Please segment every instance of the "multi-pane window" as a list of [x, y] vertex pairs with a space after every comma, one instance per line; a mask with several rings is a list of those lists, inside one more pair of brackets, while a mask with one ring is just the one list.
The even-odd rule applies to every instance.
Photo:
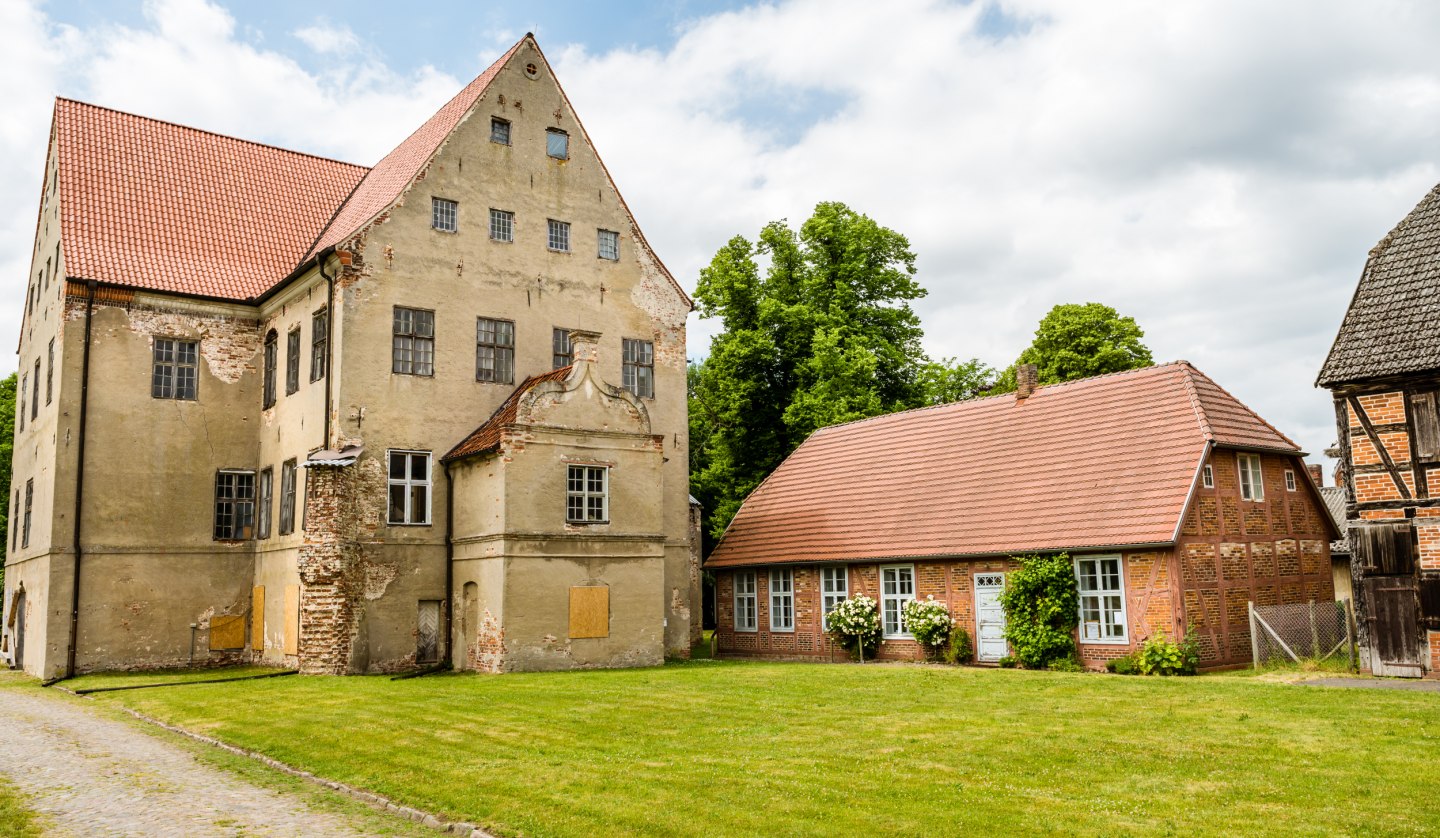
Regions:
[[278, 359], [278, 336], [275, 330], [270, 330], [267, 335], [264, 342], [263, 393], [263, 408], [270, 408], [276, 403], [276, 379]]
[[295, 458], [282, 463], [280, 497], [279, 531], [281, 535], [291, 534], [294, 530], [296, 500], [297, 464]]
[[899, 565], [881, 567], [881, 588], [883, 633], [884, 637], [909, 637], [903, 614], [905, 604], [914, 599], [914, 565]]
[[12, 538], [12, 550], [18, 549], [18, 541], [21, 528], [16, 525], [16, 518], [20, 515], [21, 503], [21, 496], [18, 487], [15, 492], [15, 496], [14, 503], [10, 510], [11, 516], [10, 527]]
[[511, 141], [510, 137], [511, 125], [509, 121], [498, 118], [492, 117], [491, 122], [491, 131], [490, 138], [492, 142], [504, 145], [510, 145]]
[[447, 232], [456, 232], [458, 228], [458, 206], [456, 201], [439, 198], [432, 198], [432, 227], [438, 231]]
[[299, 383], [301, 340], [301, 329], [297, 326], [287, 334], [287, 343], [286, 394], [290, 395], [298, 391]]
[[654, 378], [653, 343], [649, 341], [629, 339], [622, 339], [622, 386], [636, 396], [647, 397], [654, 397]]
[[573, 356], [570, 344], [570, 329], [552, 328], [552, 369], [558, 369], [570, 365], [573, 361]]
[[770, 604], [769, 623], [771, 631], [789, 632], [794, 630], [794, 595], [793, 570], [788, 568], [772, 569], [769, 574], [769, 590]]
[[312, 314], [312, 338], [310, 368], [310, 381], [318, 381], [325, 377], [328, 358], [328, 308], [323, 307]]
[[477, 348], [476, 381], [513, 384], [514, 375], [515, 327], [513, 322], [486, 318], [477, 318]]
[[23, 431], [25, 427], [26, 409], [27, 411], [26, 399], [26, 395], [28, 391], [28, 373], [22, 374], [19, 390], [18, 430]]
[[32, 513], [34, 489], [33, 479], [27, 479], [25, 490], [23, 525], [22, 540], [21, 547], [28, 547], [30, 541], [32, 518]]
[[430, 520], [430, 453], [419, 451], [393, 451], [389, 451], [389, 474], [388, 478], [389, 504], [389, 524], [428, 524]]
[[751, 570], [734, 573], [734, 629], [738, 631], [755, 632], [758, 627], [757, 582], [756, 573]]
[[1079, 591], [1080, 637], [1082, 642], [1103, 643], [1127, 643], [1124, 589], [1120, 560], [1117, 556], [1116, 557], [1076, 558], [1075, 563]]
[[393, 373], [427, 376], [434, 375], [434, 312], [430, 311], [396, 307], [394, 311], [392, 368]]
[[46, 376], [46, 404], [48, 405], [52, 402], [53, 396], [53, 380], [55, 348], [55, 340], [53, 337], [49, 342], [47, 355]]
[[567, 502], [566, 515], [568, 523], [608, 523], [608, 468], [604, 466], [567, 465]]
[[514, 242], [514, 212], [501, 210], [491, 208], [490, 213], [490, 238], [495, 241], [502, 242]]
[[547, 129], [547, 152], [548, 156], [559, 159], [568, 159], [568, 134], [558, 129]]
[[271, 523], [271, 512], [273, 497], [273, 468], [265, 468], [259, 474], [257, 501], [258, 505], [257, 514], [256, 539], [266, 539], [270, 537]]
[[155, 338], [153, 349], [152, 398], [196, 399], [198, 375], [198, 342], [163, 338]]
[[1243, 499], [1253, 501], [1262, 501], [1264, 498], [1263, 481], [1261, 469], [1261, 459], [1258, 455], [1250, 454], [1238, 454], [1238, 463], [1241, 494]]
[[254, 536], [256, 476], [254, 471], [223, 470], [217, 473], [215, 499], [214, 538], [218, 540], [238, 540], [249, 539]]
[[822, 601], [822, 617], [827, 615], [848, 597], [848, 573], [846, 567], [825, 567], [820, 569]]
[[1203, 466], [1202, 473], [1202, 479], [1203, 487], [1209, 489], [1215, 486], [1212, 466], [1208, 464]]
[[602, 229], [597, 231], [598, 258], [615, 261], [619, 259], [619, 233]]
[[34, 368], [33, 391], [31, 405], [31, 420], [37, 419], [40, 403], [41, 367], [41, 360], [37, 357], [34, 364]]
[[548, 230], [547, 245], [551, 251], [566, 252], [570, 251], [570, 224], [567, 222], [551, 219], [547, 221]]
[[1292, 492], [1297, 491], [1297, 486], [1295, 472], [1292, 470], [1286, 470], [1284, 473], [1285, 485], [1287, 491]]

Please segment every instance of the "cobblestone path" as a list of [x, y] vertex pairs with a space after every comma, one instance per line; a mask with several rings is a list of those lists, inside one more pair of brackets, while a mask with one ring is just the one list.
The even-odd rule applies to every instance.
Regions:
[[0, 772], [8, 776], [29, 798], [29, 805], [47, 819], [47, 835], [128, 836], [363, 836], [340, 815], [315, 811], [295, 797], [255, 785], [235, 775], [203, 763], [176, 744], [148, 734], [131, 724], [103, 717], [64, 699], [16, 690], [3, 694], [7, 722], [0, 738]]

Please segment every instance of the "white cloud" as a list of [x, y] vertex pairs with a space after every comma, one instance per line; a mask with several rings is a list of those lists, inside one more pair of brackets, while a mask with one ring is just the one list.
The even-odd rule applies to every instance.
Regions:
[[[575, 104], [651, 241], [687, 287], [721, 242], [779, 217], [801, 222], [818, 200], [841, 200], [911, 237], [929, 297], [920, 304], [931, 352], [1008, 363], [1027, 342], [1038, 318], [1054, 303], [1102, 300], [1139, 319], [1158, 358], [1191, 360], [1317, 454], [1334, 436], [1328, 397], [1310, 387], [1358, 276], [1366, 252], [1439, 178], [1440, 72], [1429, 58], [1440, 27], [1440, 7], [1420, 2], [1201, 2], [1010, 0], [1003, 5], [797, 0], [688, 20], [670, 48], [603, 51], [543, 42]], [[317, 72], [237, 24], [229, 12], [200, 0], [152, 0], [143, 27], [57, 28], [29, 3], [0, 3], [0, 91], [8, 105], [0, 130], [0, 187], [8, 199], [0, 239], [0, 341], [13, 340], [29, 255], [51, 98], [55, 93], [363, 163], [376, 160], [465, 82], [429, 68], [403, 74], [356, 49], [331, 51]], [[356, 35], [322, 20], [293, 34], [308, 49], [321, 52]], [[514, 39], [498, 25], [476, 72]], [[711, 326], [693, 324], [691, 351], [704, 353]]]
[[323, 55], [343, 54], [359, 48], [361, 44], [359, 37], [347, 27], [341, 26], [323, 20], [313, 25], [297, 29], [292, 34], [312, 50]]

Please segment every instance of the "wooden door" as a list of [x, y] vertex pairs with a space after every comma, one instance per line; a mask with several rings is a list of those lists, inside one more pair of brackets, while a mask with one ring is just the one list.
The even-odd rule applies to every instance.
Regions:
[[1008, 645], [1005, 636], [1006, 620], [999, 598], [1004, 586], [1004, 573], [983, 573], [975, 575], [976, 639], [975, 647], [977, 660], [987, 662], [998, 661], [1008, 653]]
[[1415, 576], [1373, 576], [1363, 580], [1371, 669], [1374, 675], [1406, 677], [1420, 677], [1423, 673], [1421, 661], [1421, 639], [1418, 591]]

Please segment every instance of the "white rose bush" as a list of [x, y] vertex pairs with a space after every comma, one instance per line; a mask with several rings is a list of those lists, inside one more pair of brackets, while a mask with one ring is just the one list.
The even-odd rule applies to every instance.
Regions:
[[912, 600], [905, 603], [903, 614], [906, 629], [926, 651], [928, 656], [932, 658], [938, 657], [942, 649], [949, 641], [954, 622], [945, 603], [936, 601], [933, 596], [929, 596], [924, 600]]
[[859, 659], [863, 662], [867, 654], [873, 655], [881, 639], [881, 626], [878, 607], [875, 600], [863, 594], [858, 594], [839, 603], [826, 617], [826, 631], [843, 647], [858, 655]]

